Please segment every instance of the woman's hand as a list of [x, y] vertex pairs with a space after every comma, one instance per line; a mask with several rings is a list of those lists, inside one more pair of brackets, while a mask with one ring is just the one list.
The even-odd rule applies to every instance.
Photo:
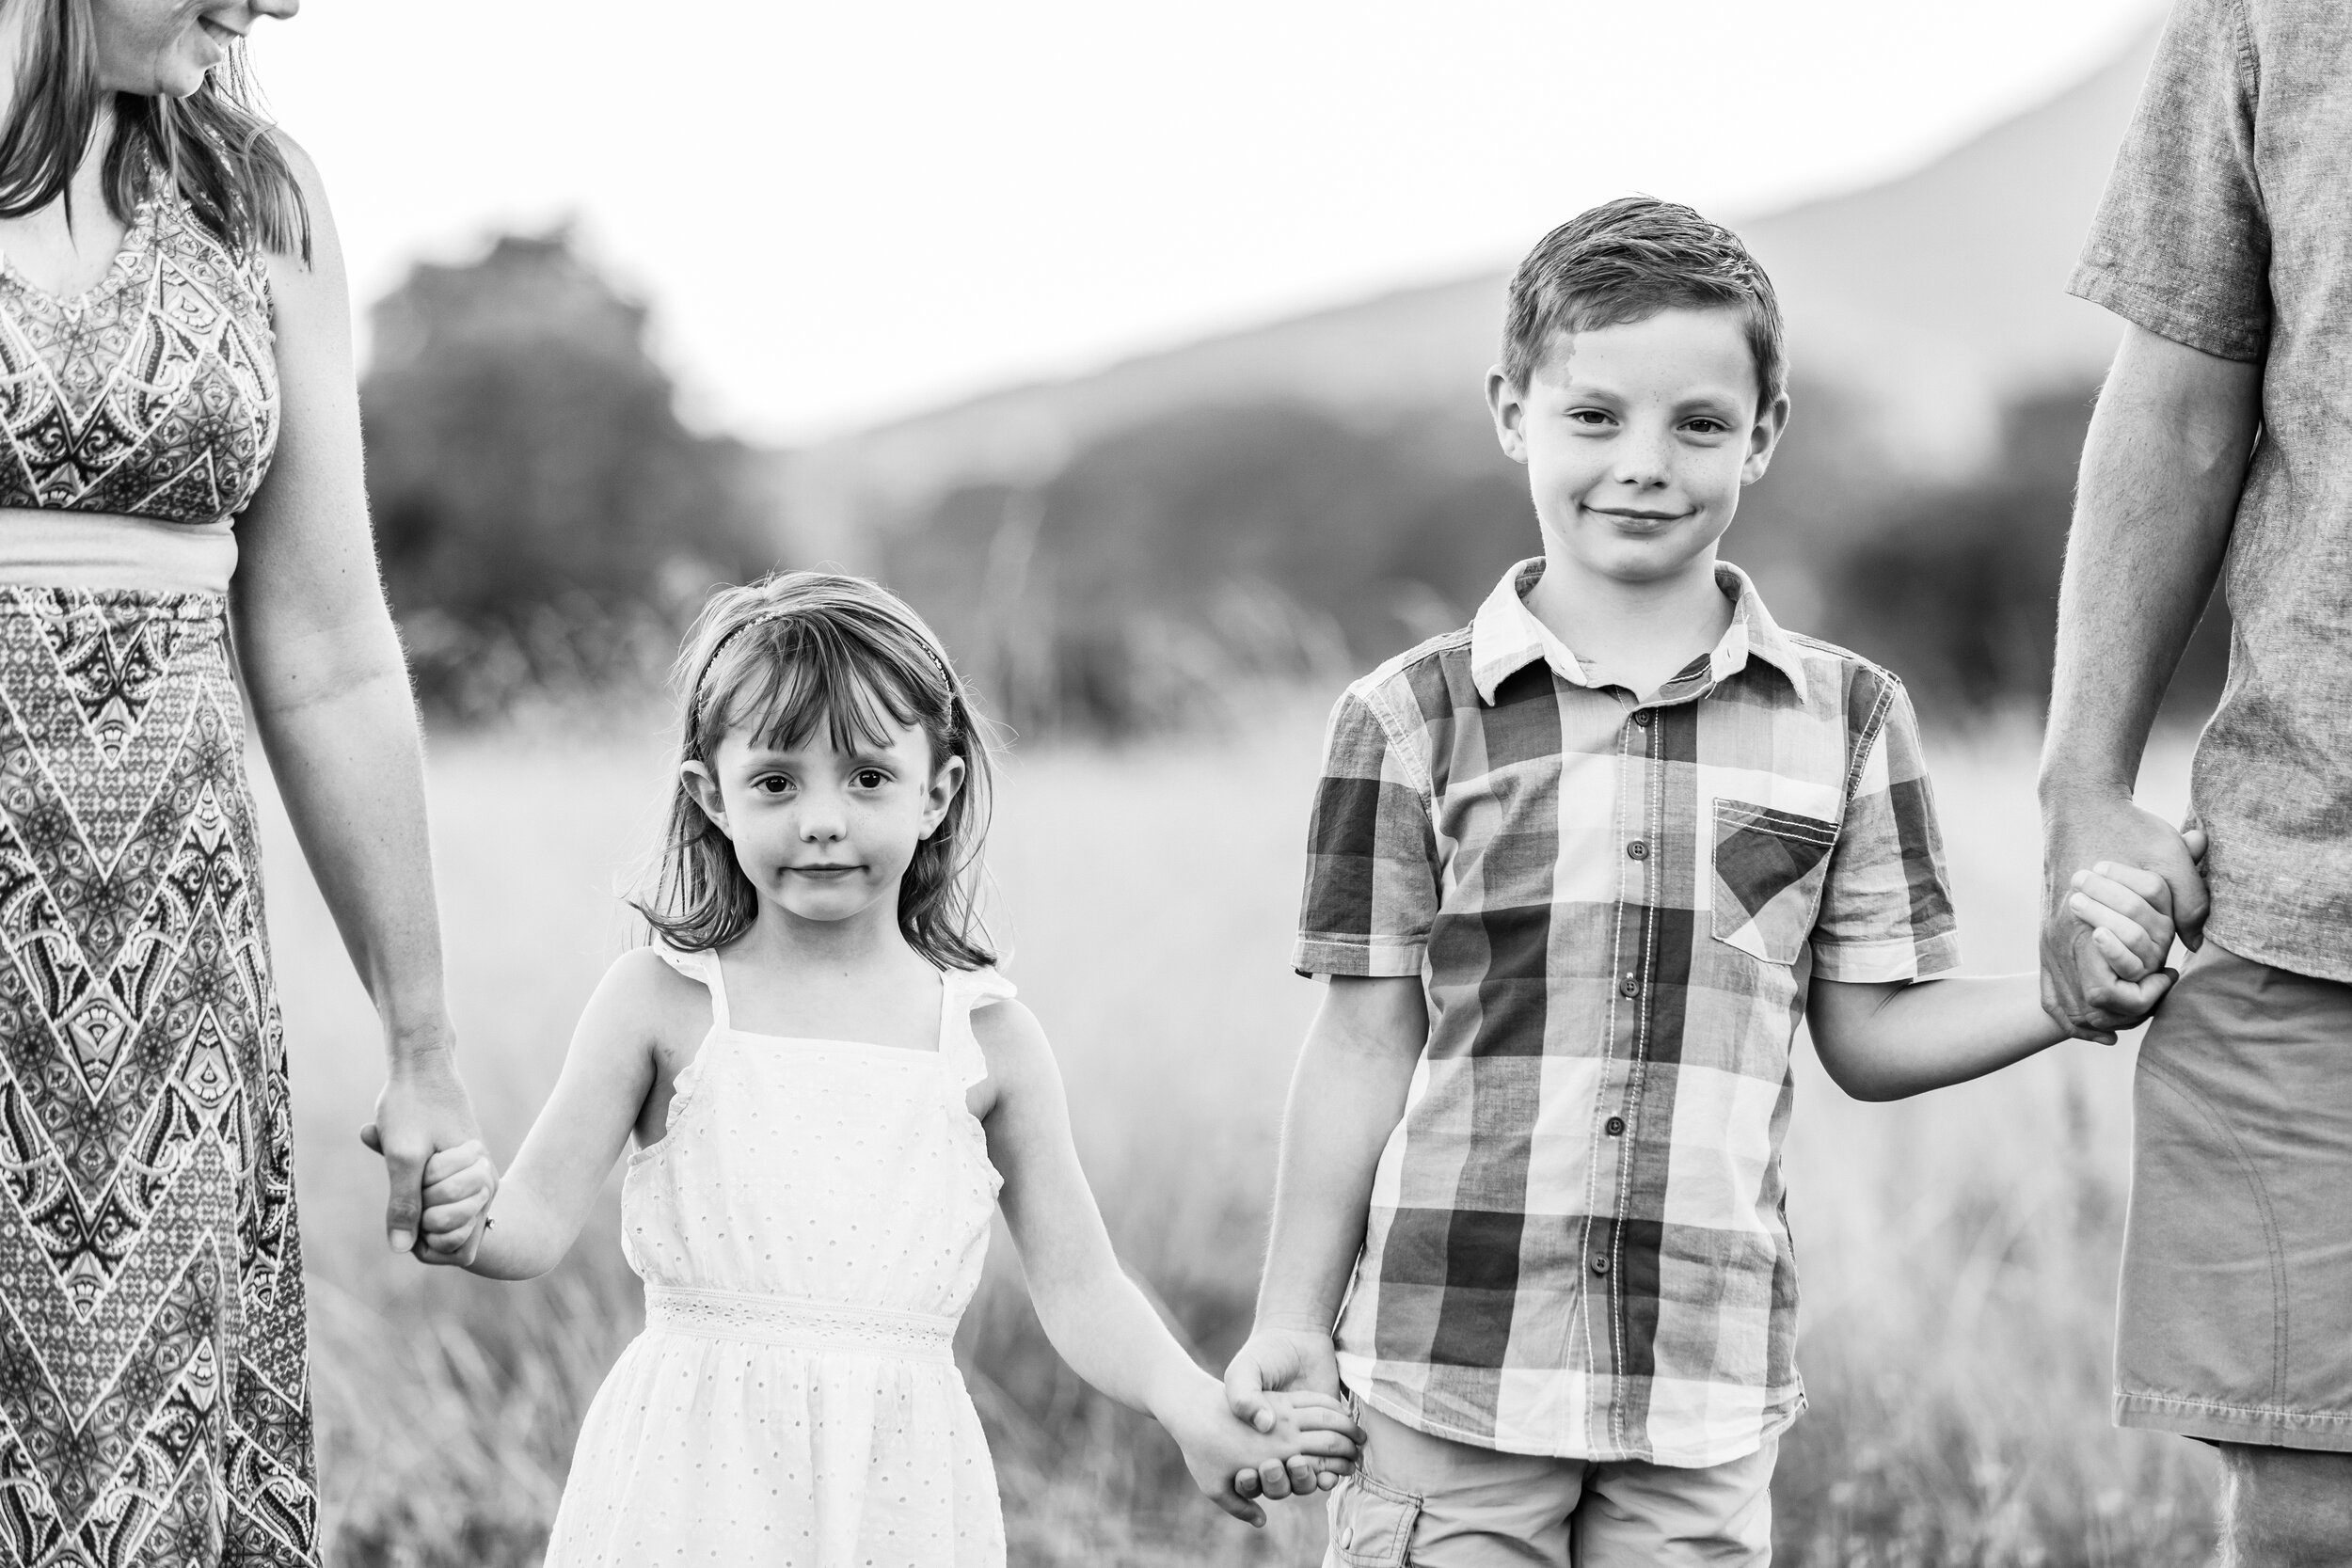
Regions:
[[389, 1191], [385, 1223], [389, 1244], [394, 1252], [408, 1252], [419, 1243], [427, 1164], [438, 1153], [479, 1143], [480, 1134], [473, 1110], [447, 1045], [425, 1051], [396, 1055], [375, 1105], [375, 1119], [361, 1130], [361, 1141], [386, 1160]]

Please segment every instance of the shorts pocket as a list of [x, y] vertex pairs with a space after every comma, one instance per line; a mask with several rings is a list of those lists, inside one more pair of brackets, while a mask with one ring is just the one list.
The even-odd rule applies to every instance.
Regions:
[[1712, 931], [1716, 939], [1767, 963], [1794, 965], [1808, 943], [1838, 829], [1833, 822], [1721, 798], [1716, 801], [1712, 858]]
[[1406, 1568], [1412, 1529], [1423, 1507], [1421, 1497], [1389, 1487], [1359, 1471], [1343, 1479], [1334, 1495], [1331, 1523], [1331, 1544], [1335, 1560], [1348, 1568]]

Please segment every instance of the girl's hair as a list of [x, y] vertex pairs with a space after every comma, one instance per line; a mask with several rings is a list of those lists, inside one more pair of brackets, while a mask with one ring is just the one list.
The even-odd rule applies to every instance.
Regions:
[[[994, 962], [977, 911], [975, 884], [990, 806], [989, 750], [966, 691], [929, 628], [907, 605], [871, 580], [802, 570], [715, 594], [690, 631], [676, 669], [685, 701], [678, 762], [712, 766], [720, 740], [731, 731], [747, 728], [759, 745], [789, 750], [804, 744], [821, 723], [836, 751], [884, 742], [886, 722], [920, 727], [928, 740], [934, 768], [954, 756], [965, 763], [963, 783], [940, 824], [918, 847], [900, 884], [898, 923], [909, 944], [940, 968], [974, 969]], [[662, 941], [688, 951], [719, 947], [751, 927], [757, 912], [756, 895], [725, 835], [702, 811], [680, 778], [671, 802], [661, 860], [651, 895], [633, 902]]]
[[[259, 108], [241, 40], [186, 99], [114, 92], [115, 130], [102, 168], [105, 205], [117, 220], [129, 224], [138, 204], [166, 184], [185, 201], [200, 224], [233, 251], [247, 255], [261, 248], [310, 261], [311, 236], [308, 208], [295, 177]], [[93, 0], [0, 0], [29, 9], [13, 100], [0, 130], [0, 218], [27, 215], [70, 194], [72, 181], [88, 148], [106, 93], [100, 82]]]

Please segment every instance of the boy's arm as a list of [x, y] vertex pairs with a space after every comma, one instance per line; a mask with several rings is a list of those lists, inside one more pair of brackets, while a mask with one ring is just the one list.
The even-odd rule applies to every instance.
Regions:
[[[1252, 1335], [1228, 1366], [1225, 1395], [1234, 1415], [1264, 1429], [1273, 1417], [1264, 1391], [1295, 1386], [1337, 1396], [1341, 1388], [1332, 1338], [1334, 1323], [1363, 1241], [1375, 1166], [1402, 1112], [1428, 1033], [1425, 999], [1419, 977], [1333, 977], [1302, 1048], [1287, 1100], [1267, 1256]], [[1305, 1489], [1299, 1476], [1263, 1466], [1254, 1479], [1272, 1497]]]
[[1022, 1261], [1038, 1318], [1057, 1353], [1088, 1383], [1115, 1401], [1153, 1417], [1176, 1439], [1200, 1489], [1231, 1515], [1261, 1525], [1263, 1512], [1226, 1488], [1234, 1469], [1263, 1460], [1279, 1467], [1288, 1455], [1311, 1467], [1315, 1456], [1353, 1460], [1355, 1429], [1343, 1411], [1302, 1404], [1285, 1410], [1279, 1427], [1255, 1430], [1229, 1415], [1216, 1384], [1180, 1345], [1139, 1290], [1121, 1269], [1076, 1154], [1062, 1082], [1041, 1028], [1025, 1007], [1005, 1001], [976, 1015], [975, 1030], [988, 1059], [996, 1098], [985, 1120], [991, 1160], [1004, 1178], [999, 1201]]
[[1814, 979], [1809, 990], [1808, 1019], [1815, 1046], [1833, 1081], [1853, 1098], [1875, 1101], [1900, 1099], [1990, 1073], [2072, 1037], [2042, 1009], [2037, 974], [1881, 983], [1858, 983]]
[[498, 1189], [489, 1226], [466, 1268], [489, 1278], [533, 1278], [554, 1267], [569, 1250], [642, 1111], [655, 1076], [652, 1045], [669, 986], [691, 987], [693, 983], [673, 974], [649, 947], [627, 952], [611, 967], [583, 1012], [555, 1088]]

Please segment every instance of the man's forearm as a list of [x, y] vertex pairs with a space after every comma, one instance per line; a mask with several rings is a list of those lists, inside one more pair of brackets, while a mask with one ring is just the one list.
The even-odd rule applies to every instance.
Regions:
[[2130, 327], [2090, 427], [2061, 591], [2051, 714], [2042, 768], [2044, 795], [2088, 791], [2129, 796], [2159, 701], [2214, 585], [2230, 533], [2260, 415], [2260, 367], [2209, 356]]
[[1257, 1307], [1260, 1323], [1328, 1330], [1335, 1318], [1363, 1239], [1374, 1177], [1382, 1149], [1402, 1114], [1422, 1039], [1404, 1019], [1365, 1020], [1328, 1000], [1302, 1049], [1287, 1102], [1267, 1263]]

